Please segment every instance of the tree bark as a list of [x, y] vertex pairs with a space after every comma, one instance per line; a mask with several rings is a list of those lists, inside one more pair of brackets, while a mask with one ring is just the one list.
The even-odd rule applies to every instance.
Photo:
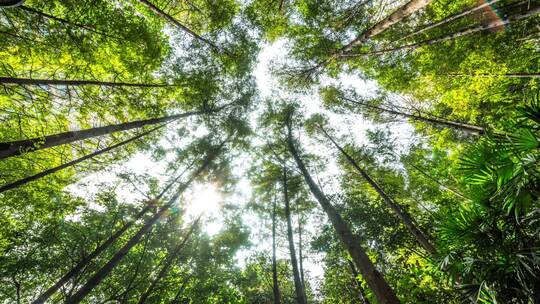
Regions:
[[143, 120], [134, 121], [118, 124], [76, 131], [71, 131], [29, 139], [10, 142], [4, 142], [0, 143], [0, 159], [6, 158], [22, 154], [26, 152], [30, 152], [83, 140], [117, 132], [138, 128], [145, 126], [168, 122], [182, 118], [205, 113], [204, 111], [196, 111], [179, 114]]
[[375, 190], [384, 201], [388, 207], [394, 211], [405, 226], [423, 248], [430, 253], [434, 253], [436, 250], [427, 234], [419, 229], [415, 222], [407, 211], [403, 209], [403, 207], [396, 202], [372, 179], [365, 170], [361, 168], [355, 160], [330, 136], [322, 126], [318, 126], [322, 132], [332, 143], [363, 178], [367, 181], [371, 188]]
[[33, 13], [45, 18], [54, 20], [61, 23], [76, 27], [78, 27], [91, 32], [107, 37], [118, 40], [123, 40], [119, 37], [118, 37], [99, 31], [95, 29], [90, 26], [85, 25], [76, 23], [59, 17], [54, 16], [38, 10], [23, 5], [19, 7], [21, 9], [31, 13]]
[[125, 145], [134, 141], [156, 130], [164, 127], [164, 124], [157, 127], [142, 133], [126, 140], [116, 144], [94, 152], [60, 165], [43, 171], [34, 175], [30, 176], [2, 186], [0, 188], [0, 193], [17, 188], [28, 183], [39, 179], [67, 168], [71, 167], [88, 159], [91, 159], [95, 157]]
[[153, 4], [146, 0], [138, 0], [143, 4], [159, 16], [178, 28], [187, 33], [196, 39], [211, 47], [213, 49], [218, 52], [223, 52], [230, 56], [232, 55], [226, 51], [218, 46], [213, 42], [201, 36], [182, 24], [177, 20], [160, 9]]
[[292, 129], [290, 116], [287, 123], [287, 132], [288, 130], [287, 142], [288, 148], [312, 193], [315, 197], [327, 215], [341, 241], [351, 256], [355, 264], [371, 289], [375, 295], [380, 304], [391, 304], [400, 303], [397, 297], [392, 289], [381, 274], [372, 263], [361, 245], [360, 239], [354, 235], [348, 225], [323, 193], [319, 188], [307, 170], [294, 145], [292, 134]]
[[449, 35], [427, 40], [412, 44], [400, 46], [395, 48], [386, 49], [363, 53], [351, 54], [345, 54], [345, 53], [341, 55], [342, 58], [351, 57], [365, 56], [372, 55], [380, 55], [406, 49], [414, 50], [418, 48], [423, 46], [432, 45], [437, 43], [456, 39], [457, 38], [466, 36], [474, 33], [483, 31], [494, 28], [501, 27], [510, 23], [536, 15], [540, 13], [540, 6], [532, 9], [524, 13], [513, 15], [503, 20], [496, 20], [491, 22], [487, 24], [469, 28]]
[[172, 251], [164, 262], [161, 269], [148, 288], [142, 295], [138, 302], [140, 304], [145, 303], [148, 298], [154, 290], [157, 285], [162, 278], [165, 277], [168, 272], [170, 267], [181, 251], [184, 247], [200, 220], [200, 216], [191, 226], [189, 230], [181, 243]]
[[126, 244], [113, 255], [110, 260], [95, 273], [77, 292], [66, 300], [66, 304], [80, 303], [84, 298], [90, 292], [107, 277], [107, 276], [125, 256], [129, 253], [130, 249], [136, 245], [145, 234], [149, 232], [154, 225], [176, 201], [183, 192], [191, 183], [194, 179], [200, 175], [217, 155], [218, 153], [228, 140], [228, 139], [221, 143], [219, 147], [208, 155], [203, 162], [203, 163], [192, 175], [186, 182], [180, 185], [175, 193], [164, 206], [160, 208], [156, 214], [146, 221], [144, 225], [140, 228], [136, 234], [132, 236]]
[[287, 221], [287, 233], [293, 273], [296, 296], [297, 302], [300, 304], [307, 304], [307, 301], [303, 285], [301, 279], [298, 267], [298, 262], [296, 256], [291, 218], [290, 206], [290, 202], [288, 194], [287, 177], [287, 172], [285, 166], [283, 169], [283, 190], [285, 205], [285, 214]]
[[299, 237], [299, 267], [301, 280], [304, 291], [305, 293], [305, 280], [303, 262], [303, 258], [302, 239], [302, 230], [300, 214], [298, 211], [298, 207], [297, 205], [298, 219], [298, 227], [299, 233], [298, 231]]
[[168, 84], [135, 83], [117, 82], [100, 81], [90, 80], [70, 80], [48, 79], [21, 78], [13, 77], [0, 77], [0, 84], [7, 84], [30, 85], [47, 85], [70, 86], [80, 86], [89, 85], [109, 87], [143, 87], [147, 88], [166, 87], [173, 86]]
[[358, 279], [358, 275], [359, 275], [357, 270], [353, 263], [349, 260], [347, 258], [347, 262], [353, 276], [353, 280], [356, 287], [358, 291], [358, 295], [359, 299], [362, 304], [370, 304], [370, 303], [366, 295], [365, 296], [365, 291], [362, 286], [360, 281]]
[[153, 199], [146, 202], [146, 206], [131, 220], [127, 221], [124, 225], [106, 240], [97, 247], [88, 255], [80, 261], [52, 286], [39, 296], [32, 304], [43, 304], [66, 283], [70, 280], [89, 264], [92, 260], [98, 256], [103, 252], [138, 221], [142, 219], [145, 214], [150, 210], [156, 207], [156, 204], [175, 183], [182, 177], [185, 172], [184, 171], [175, 178]]
[[397, 42], [408, 39], [426, 31], [440, 26], [447, 23], [451, 22], [460, 18], [471, 14], [477, 11], [496, 3], [501, 0], [491, 0], [461, 12], [448, 17], [438, 22], [433, 23], [429, 24], [424, 27], [401, 38], [395, 41]]
[[278, 281], [277, 267], [276, 248], [276, 202], [274, 198], [273, 202], [272, 221], [272, 269], [273, 285], [273, 289], [274, 303], [279, 304], [281, 303], [279, 286]]
[[312, 70], [318, 69], [318, 68], [328, 64], [334, 60], [339, 58], [367, 41], [375, 36], [380, 34], [393, 25], [428, 5], [433, 0], [411, 0], [388, 16], [374, 25], [343, 47], [329, 56], [329, 58], [316, 65]]
[[345, 97], [342, 97], [345, 101], [382, 112], [384, 112], [389, 114], [401, 116], [410, 119], [420, 121], [431, 124], [450, 128], [463, 131], [468, 133], [472, 133], [482, 135], [485, 133], [485, 129], [482, 127], [474, 125], [436, 118], [417, 115], [405, 113], [390, 109], [380, 107], [361, 102], [356, 101]]

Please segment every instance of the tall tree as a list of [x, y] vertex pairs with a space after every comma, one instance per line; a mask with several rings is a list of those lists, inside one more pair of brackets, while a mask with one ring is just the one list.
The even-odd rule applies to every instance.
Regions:
[[300, 304], [307, 304], [307, 301], [304, 286], [300, 274], [298, 267], [298, 261], [296, 256], [296, 252], [294, 244], [293, 228], [292, 226], [290, 206], [290, 200], [288, 192], [288, 183], [287, 170], [284, 166], [283, 171], [283, 176], [282, 181], [283, 191], [285, 206], [285, 213], [287, 224], [287, 232], [289, 248], [294, 279], [296, 295], [297, 302]]
[[8, 84], [31, 85], [43, 85], [66, 86], [83, 86], [87, 85], [107, 87], [134, 87], [149, 88], [168, 87], [172, 85], [167, 84], [139, 83], [115, 82], [106, 81], [86, 80], [74, 80], [44, 79], [27, 78], [5, 77], [0, 77], [0, 84]]
[[341, 241], [353, 259], [354, 263], [356, 264], [362, 275], [380, 303], [388, 304], [392, 303], [401, 303], [400, 302], [392, 289], [381, 274], [372, 263], [361, 245], [360, 239], [354, 235], [348, 225], [334, 207], [315, 182], [309, 173], [294, 144], [292, 133], [292, 113], [287, 113], [286, 123], [287, 133], [287, 144], [288, 148], [311, 191], [329, 218]]
[[81, 302], [87, 294], [89, 294], [118, 264], [140, 240], [143, 236], [151, 230], [153, 226], [176, 202], [179, 197], [200, 174], [209, 166], [212, 161], [218, 154], [228, 140], [228, 139], [220, 144], [217, 148], [209, 152], [199, 167], [190, 177], [187, 181], [179, 185], [173, 196], [168, 201], [165, 205], [160, 208], [158, 212], [145, 222], [143, 226], [138, 230], [136, 234], [131, 237], [126, 244], [115, 253], [106, 264], [99, 269], [77, 292], [66, 300], [66, 303], [72, 304]]
[[193, 164], [193, 163], [177, 176], [153, 199], [146, 201], [145, 205], [141, 211], [137, 213], [133, 219], [129, 220], [118, 230], [99, 245], [91, 252], [82, 259], [63, 276], [44, 292], [38, 296], [38, 298], [31, 303], [36, 304], [43, 304], [56, 292], [70, 280], [74, 278], [77, 275], [85, 268], [97, 257], [110, 247], [115, 242], [130, 228], [138, 221], [140, 221], [146, 213], [152, 209], [157, 208], [157, 204], [170, 188], [174, 186], [178, 181]]
[[171, 251], [166, 259], [161, 263], [162, 266], [160, 270], [152, 281], [150, 285], [146, 290], [141, 296], [138, 302], [140, 304], [145, 303], [149, 297], [153, 292], [157, 286], [157, 285], [167, 274], [170, 268], [172, 263], [178, 258], [178, 256], [186, 244], [189, 239], [191, 235], [198, 225], [200, 221], [200, 216], [192, 223], [184, 238], [181, 243], [180, 243]]
[[65, 132], [47, 136], [10, 142], [4, 142], [0, 143], [0, 159], [18, 155], [28, 152], [44, 149], [87, 139], [109, 134], [116, 132], [128, 130], [156, 124], [170, 122], [181, 118], [208, 113], [208, 111], [194, 111], [173, 115], [165, 116], [157, 118], [127, 122], [119, 124], [112, 125], [76, 131]]
[[430, 253], [434, 253], [436, 250], [429, 236], [419, 228], [409, 213], [389, 195], [381, 187], [363, 168], [361, 168], [351, 155], [345, 151], [345, 149], [339, 145], [327, 131], [319, 122], [314, 122], [315, 126], [338, 150], [354, 168], [368, 183], [373, 190], [375, 190], [384, 201], [389, 208], [393, 210], [421, 246]]

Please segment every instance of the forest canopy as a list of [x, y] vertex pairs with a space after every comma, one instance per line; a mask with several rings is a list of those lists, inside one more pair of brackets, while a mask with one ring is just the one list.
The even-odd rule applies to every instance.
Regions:
[[430, 303], [540, 304], [540, 2], [524, 0], [0, 0], [0, 303], [359, 303], [363, 304]]

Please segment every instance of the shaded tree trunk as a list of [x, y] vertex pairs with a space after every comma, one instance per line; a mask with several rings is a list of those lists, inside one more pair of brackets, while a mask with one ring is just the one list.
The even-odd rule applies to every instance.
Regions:
[[228, 140], [222, 142], [218, 148], [210, 153], [205, 159], [202, 164], [191, 176], [186, 182], [180, 185], [175, 193], [164, 206], [160, 208], [156, 214], [146, 221], [144, 225], [139, 229], [137, 233], [130, 238], [127, 243], [114, 254], [109, 261], [96, 272], [77, 292], [66, 300], [66, 304], [80, 303], [88, 293], [89, 293], [108, 276], [108, 275], [129, 252], [140, 240], [143, 236], [151, 230], [153, 226], [160, 218], [164, 216], [166, 212], [176, 201], [179, 197], [187, 188], [196, 177], [200, 175], [217, 155], [218, 153]]
[[8, 84], [31, 85], [48, 85], [71, 86], [80, 86], [89, 85], [109, 87], [143, 87], [147, 88], [164, 87], [168, 87], [172, 85], [167, 84], [159, 84], [137, 83], [115, 82], [100, 81], [90, 80], [69, 80], [47, 79], [22, 78], [12, 77], [0, 77], [0, 84]]
[[84, 25], [85, 24], [80, 24], [58, 17], [54, 16], [38, 10], [23, 5], [19, 7], [19, 8], [28, 12], [33, 13], [45, 18], [54, 20], [63, 24], [70, 25], [68, 26], [78, 27], [88, 31], [91, 32], [107, 37], [118, 40], [122, 40], [122, 38], [111, 35], [108, 34], [97, 30], [90, 26]]
[[296, 296], [297, 302], [300, 304], [307, 304], [307, 301], [303, 285], [301, 279], [298, 267], [298, 262], [296, 256], [291, 218], [290, 206], [290, 202], [288, 194], [288, 188], [287, 183], [288, 181], [286, 168], [284, 166], [283, 171], [283, 190], [285, 205], [285, 214], [287, 222], [287, 233], [293, 273]]
[[303, 253], [302, 234], [301, 215], [297, 204], [298, 224], [299, 244], [299, 265], [301, 281], [304, 288], [304, 293], [305, 291], [305, 280], [303, 262]]
[[292, 134], [292, 129], [290, 116], [287, 123], [288, 134], [287, 139], [287, 143], [289, 151], [292, 155], [310, 190], [317, 200], [327, 215], [341, 241], [351, 256], [355, 264], [371, 289], [375, 295], [380, 304], [391, 304], [400, 303], [397, 297], [392, 289], [381, 274], [375, 267], [362, 247], [360, 239], [354, 235], [348, 225], [320, 189], [315, 182], [307, 170], [294, 145]]
[[435, 28], [453, 21], [465, 16], [469, 15], [477, 11], [485, 8], [500, 1], [501, 0], [490, 0], [466, 10], [448, 17], [438, 22], [432, 23], [427, 25], [422, 28], [403, 37], [397, 40], [396, 42], [408, 39], [431, 29]]
[[318, 127], [323, 133], [341, 153], [354, 168], [383, 199], [387, 206], [394, 211], [405, 226], [423, 248], [430, 253], [434, 253], [436, 250], [427, 234], [420, 230], [408, 212], [405, 211], [403, 207], [396, 202], [372, 179], [365, 170], [361, 168], [355, 160], [330, 136], [322, 126]]
[[140, 304], [145, 303], [148, 298], [152, 293], [157, 285], [163, 277], [165, 277], [168, 272], [170, 267], [181, 251], [184, 247], [200, 220], [200, 216], [191, 226], [183, 240], [169, 255], [166, 260], [165, 260], [161, 269], [150, 285], [147, 290], [143, 293], [138, 302]]
[[138, 1], [147, 7], [159, 16], [174, 26], [179, 28], [193, 37], [197, 40], [200, 41], [209, 46], [213, 49], [218, 52], [223, 52], [230, 56], [232, 55], [218, 46], [213, 42], [201, 36], [182, 24], [177, 20], [160, 9], [153, 4], [146, 0], [140, 0]]
[[43, 171], [34, 175], [30, 176], [2, 186], [0, 188], [0, 193], [17, 188], [28, 183], [39, 179], [67, 168], [71, 167], [88, 159], [91, 159], [95, 157], [125, 145], [134, 141], [156, 130], [165, 127], [162, 125], [147, 131], [116, 144], [94, 152], [60, 165]]
[[112, 235], [97, 247], [88, 255], [80, 261], [52, 286], [39, 296], [36, 300], [31, 303], [35, 304], [43, 304], [66, 283], [78, 274], [83, 269], [95, 258], [103, 252], [138, 221], [142, 219], [145, 214], [152, 209], [156, 208], [156, 204], [183, 175], [186, 172], [184, 171], [175, 178], [153, 199], [146, 202], [146, 206], [138, 213], [137, 213], [133, 219], [128, 221]]
[[412, 114], [401, 112], [394, 110], [372, 105], [366, 103], [360, 102], [344, 97], [341, 98], [345, 100], [354, 104], [369, 108], [376, 110], [380, 112], [384, 112], [389, 114], [401, 116], [410, 119], [423, 122], [434, 125], [436, 125], [463, 131], [469, 133], [473, 133], [481, 135], [485, 133], [485, 129], [482, 127], [474, 125], [447, 120], [440, 118], [429, 117]]
[[361, 284], [361, 283], [358, 279], [359, 274], [354, 265], [351, 261], [347, 259], [347, 262], [351, 271], [353, 278], [354, 284], [357, 289], [359, 299], [362, 304], [370, 304], [370, 303]]
[[356, 47], [360, 46], [368, 40], [373, 37], [380, 34], [393, 25], [428, 5], [433, 0], [412, 0], [407, 3], [365, 31], [339, 50], [331, 54], [328, 59], [321, 62], [310, 70], [315, 70], [343, 56], [347, 53], [351, 51]]
[[503, 26], [519, 20], [534, 16], [540, 13], [540, 6], [520, 14], [513, 15], [504, 20], [498, 19], [487, 24], [469, 28], [449, 35], [436, 38], [398, 47], [362, 53], [352, 54], [342, 54], [341, 57], [353, 57], [373, 55], [379, 55], [404, 50], [413, 50], [423, 46], [432, 45], [441, 42], [452, 40], [475, 33]]
[[168, 122], [182, 118], [205, 113], [204, 111], [195, 111], [180, 114], [161, 117], [157, 118], [135, 121], [112, 125], [76, 131], [71, 131], [29, 139], [10, 142], [4, 142], [0, 143], [0, 159], [6, 158], [24, 153], [57, 146], [96, 137], [116, 132], [129, 130], [145, 126]]
[[279, 286], [278, 281], [277, 265], [276, 250], [276, 202], [274, 198], [273, 202], [272, 221], [272, 267], [273, 289], [274, 304], [279, 304], [281, 303]]

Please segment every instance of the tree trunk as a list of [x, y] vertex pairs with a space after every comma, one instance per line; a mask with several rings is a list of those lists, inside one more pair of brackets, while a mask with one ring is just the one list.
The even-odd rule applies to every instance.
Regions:
[[321, 125], [319, 128], [323, 133], [342, 154], [355, 169], [382, 198], [388, 207], [394, 211], [405, 226], [423, 248], [430, 253], [434, 253], [436, 250], [429, 238], [425, 233], [418, 228], [412, 217], [379, 186], [367, 173], [366, 171], [362, 169], [352, 157], [340, 146], [334, 140]]
[[455, 77], [475, 77], [488, 78], [492, 77], [494, 78], [498, 77], [509, 78], [538, 78], [540, 77], [540, 73], [508, 73], [506, 74], [449, 74], [446, 76]]
[[273, 289], [274, 303], [277, 304], [281, 303], [279, 286], [278, 281], [277, 265], [276, 250], [276, 202], [274, 198], [273, 202], [272, 221], [272, 269], [273, 285]]
[[217, 155], [218, 153], [228, 140], [222, 142], [220, 146], [206, 157], [202, 164], [192, 175], [186, 182], [180, 185], [175, 193], [169, 200], [156, 214], [146, 221], [144, 225], [140, 228], [136, 234], [132, 236], [126, 244], [113, 255], [110, 260], [95, 273], [77, 292], [66, 300], [66, 304], [80, 303], [88, 293], [90, 293], [116, 266], [129, 252], [131, 248], [135, 246], [146, 233], [148, 233], [155, 223], [164, 216], [166, 212], [176, 201], [183, 192], [191, 183], [196, 177], [200, 175]]
[[410, 119], [420, 121], [431, 124], [450, 128], [463, 131], [469, 133], [473, 133], [481, 135], [485, 133], [485, 129], [482, 127], [474, 125], [436, 118], [410, 114], [376, 106], [361, 102], [356, 101], [345, 97], [341, 97], [346, 101], [365, 107], [377, 110], [377, 111], [384, 112], [389, 114], [401, 116]]
[[305, 280], [303, 263], [302, 234], [301, 215], [297, 204], [298, 223], [299, 245], [299, 265], [301, 281], [304, 288], [304, 293], [305, 291]]
[[370, 304], [370, 303], [366, 295], [365, 296], [365, 291], [362, 286], [360, 281], [358, 279], [358, 275], [359, 275], [357, 270], [353, 263], [349, 260], [347, 258], [347, 262], [350, 268], [353, 278], [354, 283], [358, 291], [358, 295], [359, 299], [362, 304]]
[[361, 246], [360, 238], [353, 234], [350, 228], [316, 184], [307, 170], [294, 145], [292, 137], [292, 128], [290, 118], [287, 124], [288, 134], [287, 142], [288, 148], [311, 191], [327, 215], [341, 241], [347, 250], [369, 286], [372, 290], [380, 304], [391, 304], [400, 303], [397, 297], [392, 289], [381, 274], [376, 268], [370, 260], [368, 256]]
[[310, 70], [315, 70], [341, 57], [355, 48], [361, 45], [371, 38], [380, 34], [393, 25], [428, 5], [433, 0], [411, 0], [388, 16], [374, 25], [372, 27], [365, 31], [349, 43], [337, 51], [331, 54], [328, 59], [321, 62]]
[[182, 249], [183, 249], [189, 238], [200, 221], [200, 216], [191, 226], [189, 230], [181, 243], [172, 251], [164, 262], [161, 269], [148, 288], [143, 294], [139, 300], [139, 304], [145, 303], [148, 298], [154, 290], [157, 285], [162, 278], [168, 273], [169, 269], [173, 262], [177, 257]]
[[397, 42], [408, 39], [426, 31], [440, 26], [447, 23], [451, 22], [460, 18], [471, 14], [477, 11], [496, 3], [501, 0], [491, 0], [461, 12], [448, 17], [438, 22], [432, 23], [427, 25], [421, 29], [411, 33], [395, 41]]
[[8, 84], [31, 85], [47, 85], [70, 86], [79, 86], [90, 85], [108, 87], [143, 87], [147, 88], [164, 87], [168, 87], [172, 85], [167, 84], [134, 83], [118, 82], [97, 81], [93, 80], [68, 80], [46, 79], [23, 78], [9, 77], [0, 77], [0, 84]]
[[43, 171], [34, 175], [30, 176], [2, 186], [0, 188], [0, 193], [6, 192], [6, 191], [17, 188], [28, 183], [39, 179], [64, 169], [71, 167], [88, 159], [91, 159], [95, 157], [125, 145], [134, 141], [156, 130], [164, 127], [164, 124], [157, 127], [142, 133], [126, 140], [116, 144], [94, 152], [60, 165]]
[[487, 24], [469, 28], [449, 35], [428, 40], [412, 44], [401, 46], [394, 48], [386, 49], [375, 51], [363, 53], [351, 54], [342, 54], [341, 57], [354, 57], [372, 55], [379, 55], [407, 49], [413, 50], [423, 46], [432, 45], [437, 43], [455, 39], [461, 37], [478, 32], [484, 31], [490, 29], [504, 26], [518, 20], [524, 19], [538, 14], [540, 13], [540, 6], [532, 9], [524, 13], [513, 15], [503, 20], [499, 19], [491, 22]]
[[231, 54], [217, 46], [216, 44], [205, 38], [201, 36], [182, 24], [177, 20], [160, 9], [153, 4], [146, 0], [140, 0], [138, 1], [147, 7], [159, 16], [178, 28], [187, 33], [196, 39], [211, 47], [213, 49], [218, 52], [223, 52], [230, 56]]
[[22, 154], [26, 152], [30, 152], [83, 140], [117, 132], [129, 130], [145, 126], [168, 122], [182, 118], [201, 114], [206, 112], [200, 111], [196, 111], [157, 118], [135, 121], [112, 125], [76, 131], [71, 131], [29, 139], [10, 142], [4, 142], [0, 143], [0, 159], [6, 158]]
[[[66, 283], [76, 275], [90, 263], [95, 258], [103, 252], [122, 235], [146, 214], [151, 209], [155, 208], [156, 204], [175, 183], [182, 177], [185, 172], [184, 171], [175, 178], [153, 199], [146, 202], [146, 206], [131, 220], [127, 222], [118, 230], [89, 254], [80, 261], [52, 286], [39, 296], [36, 300], [31, 303], [36, 304], [43, 304], [57, 291]], [[187, 168], [191, 167], [191, 165]]]
[[285, 214], [287, 221], [287, 232], [292, 268], [293, 272], [295, 289], [297, 302], [300, 304], [307, 304], [304, 288], [300, 277], [294, 244], [293, 230], [292, 225], [291, 219], [290, 204], [288, 193], [287, 178], [287, 174], [285, 166], [283, 172], [283, 189], [285, 205]]
[[72, 22], [68, 20], [54, 16], [38, 10], [23, 5], [19, 7], [21, 9], [31, 13], [33, 13], [45, 18], [54, 20], [58, 22], [72, 26], [81, 28], [94, 33], [107, 37], [118, 40], [122, 40], [122, 38], [111, 35], [108, 34], [97, 30], [89, 26]]

